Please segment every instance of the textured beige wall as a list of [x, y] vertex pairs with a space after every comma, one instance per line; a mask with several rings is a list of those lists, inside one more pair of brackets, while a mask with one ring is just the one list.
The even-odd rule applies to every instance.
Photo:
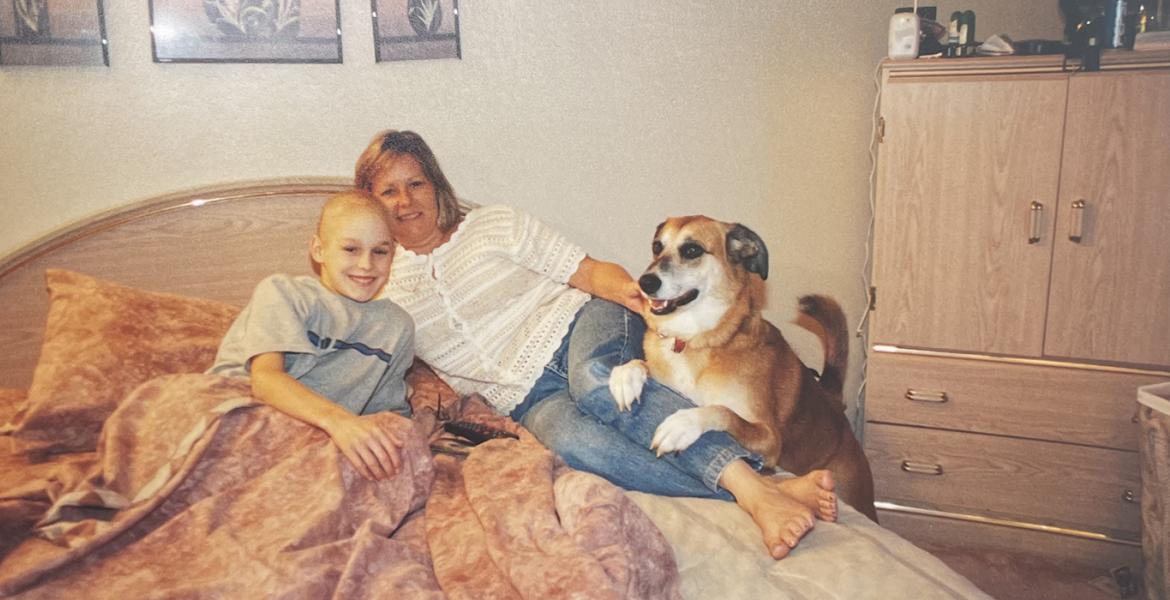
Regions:
[[[348, 175], [359, 151], [377, 129], [412, 128], [429, 139], [459, 193], [476, 202], [508, 202], [532, 211], [563, 230], [599, 258], [615, 260], [636, 273], [648, 258], [649, 239], [656, 224], [671, 214], [703, 213], [748, 224], [769, 242], [771, 257], [771, 319], [788, 320], [796, 294], [817, 291], [837, 296], [856, 324], [865, 305], [862, 283], [868, 221], [869, 140], [876, 64], [885, 54], [887, 18], [900, 1], [820, 1], [600, 0], [588, 2], [533, 0], [461, 0], [463, 59], [375, 64], [367, 0], [341, 0], [345, 58], [342, 65], [216, 65], [151, 63], [147, 1], [105, 0], [111, 63], [110, 68], [0, 68], [0, 255], [77, 219], [159, 193], [225, 181], [297, 175]], [[978, 35], [1003, 31], [1017, 38], [1060, 36], [1061, 24], [1056, 1], [971, 0], [960, 6], [939, 5], [940, 16], [966, 7], [978, 12]], [[850, 390], [861, 382], [855, 344]], [[807, 355], [815, 352], [806, 339], [797, 343]]]

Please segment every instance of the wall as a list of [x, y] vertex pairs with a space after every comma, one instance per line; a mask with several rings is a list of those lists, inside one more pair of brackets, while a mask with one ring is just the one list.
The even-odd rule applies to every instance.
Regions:
[[[300, 175], [348, 176], [361, 148], [378, 129], [412, 128], [427, 137], [460, 195], [476, 202], [508, 202], [534, 212], [584, 245], [595, 257], [617, 261], [636, 274], [649, 258], [649, 240], [655, 225], [668, 215], [700, 213], [748, 224], [769, 242], [771, 260], [769, 317], [777, 323], [791, 318], [795, 295], [816, 291], [839, 297], [855, 324], [863, 314], [871, 124], [875, 67], [885, 53], [887, 17], [903, 2], [834, 0], [815, 2], [672, 0], [565, 2], [538, 0], [461, 0], [462, 59], [375, 63], [367, 0], [342, 0], [343, 65], [251, 65], [153, 64], [151, 58], [147, 1], [105, 0], [111, 67], [7, 67], [0, 70], [0, 256], [74, 220], [154, 194], [233, 180]], [[960, 6], [940, 5], [939, 15], [970, 7], [978, 13], [978, 37], [1003, 31], [1017, 38], [1060, 38], [1061, 22], [1056, 0], [972, 0]], [[860, 346], [854, 343], [849, 390], [860, 384]], [[808, 339], [784, 328], [812, 361], [817, 350]]]

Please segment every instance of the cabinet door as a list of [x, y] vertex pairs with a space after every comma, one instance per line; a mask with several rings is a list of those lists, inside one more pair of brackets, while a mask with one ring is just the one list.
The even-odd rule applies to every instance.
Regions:
[[1046, 355], [1170, 367], [1170, 71], [1084, 74], [1071, 77], [1062, 173], [1045, 350]]
[[[873, 281], [877, 294], [871, 334], [872, 342], [940, 349], [1037, 356], [1041, 355], [1067, 81], [1060, 74], [983, 78], [891, 80], [885, 87], [881, 101], [885, 127], [879, 154]], [[1033, 240], [1032, 218], [1037, 219], [1038, 240]], [[1043, 206], [1033, 212], [1032, 202]]]

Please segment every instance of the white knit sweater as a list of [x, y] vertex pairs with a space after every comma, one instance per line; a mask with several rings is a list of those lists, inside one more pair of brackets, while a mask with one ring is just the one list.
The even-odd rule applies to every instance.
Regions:
[[464, 218], [449, 241], [423, 256], [398, 246], [384, 294], [409, 312], [416, 324], [416, 354], [460, 394], [481, 393], [500, 414], [507, 414], [523, 400], [560, 344], [578, 310], [589, 299], [589, 295], [566, 284], [585, 256], [585, 251], [532, 216], [507, 206], [493, 205], [474, 208]]

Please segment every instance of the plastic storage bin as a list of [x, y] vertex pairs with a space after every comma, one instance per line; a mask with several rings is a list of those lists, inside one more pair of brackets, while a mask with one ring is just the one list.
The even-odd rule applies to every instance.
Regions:
[[1139, 448], [1142, 484], [1141, 504], [1142, 518], [1142, 549], [1145, 566], [1144, 582], [1148, 599], [1167, 600], [1167, 587], [1170, 583], [1170, 489], [1170, 382], [1139, 387], [1138, 392], [1140, 433]]

